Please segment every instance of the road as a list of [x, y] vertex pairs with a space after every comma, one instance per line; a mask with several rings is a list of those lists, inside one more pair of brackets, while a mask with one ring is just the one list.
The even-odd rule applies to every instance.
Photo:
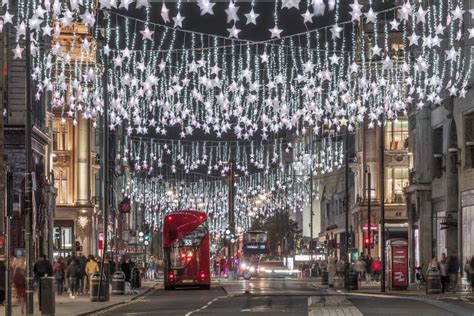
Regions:
[[304, 316], [321, 315], [421, 315], [433, 316], [442, 315], [474, 315], [474, 311], [468, 306], [458, 303], [454, 303], [441, 300], [396, 297], [356, 293], [346, 295], [315, 286], [314, 279], [253, 279], [249, 281], [230, 281], [224, 280], [214, 282], [210, 290], [178, 289], [174, 291], [154, 290], [147, 295], [131, 303], [107, 310], [101, 314], [108, 315], [182, 315], [190, 316], [217, 315], [227, 316], [245, 314], [253, 314], [261, 316], [286, 315]]

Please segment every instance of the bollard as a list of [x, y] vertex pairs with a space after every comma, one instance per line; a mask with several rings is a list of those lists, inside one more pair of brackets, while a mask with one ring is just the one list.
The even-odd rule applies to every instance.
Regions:
[[349, 270], [348, 273], [348, 289], [351, 290], [358, 290], [358, 275], [356, 271], [354, 270]]
[[40, 296], [41, 304], [41, 314], [44, 315], [54, 315], [55, 313], [55, 297], [54, 282], [54, 278], [52, 277], [43, 277], [40, 279], [41, 293], [41, 298]]

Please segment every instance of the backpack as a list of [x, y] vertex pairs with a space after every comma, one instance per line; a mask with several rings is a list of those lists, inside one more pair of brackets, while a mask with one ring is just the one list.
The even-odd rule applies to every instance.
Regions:
[[64, 269], [60, 268], [62, 269], [60, 269], [56, 272], [55, 277], [57, 279], [64, 279], [65, 273], [64, 274]]

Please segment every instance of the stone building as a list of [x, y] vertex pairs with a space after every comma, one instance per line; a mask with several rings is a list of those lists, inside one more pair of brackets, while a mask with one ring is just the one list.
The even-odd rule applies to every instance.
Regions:
[[[57, 190], [56, 204], [57, 204], [54, 220], [54, 233], [53, 238], [54, 254], [64, 256], [81, 253], [86, 254], [97, 254], [98, 240], [97, 228], [99, 227], [96, 204], [98, 200], [96, 192], [95, 178], [99, 169], [96, 156], [95, 139], [95, 129], [91, 120], [84, 118], [80, 112], [73, 117], [62, 115], [61, 109], [53, 109], [52, 128], [52, 173], [54, 177], [54, 185]], [[58, 40], [65, 54], [69, 53], [72, 65], [78, 60], [84, 67], [95, 62], [95, 52], [85, 57], [81, 52], [78, 43], [74, 47], [73, 42], [83, 41], [86, 37], [92, 44], [93, 40], [89, 30], [86, 26], [74, 23], [71, 27], [63, 28]]]

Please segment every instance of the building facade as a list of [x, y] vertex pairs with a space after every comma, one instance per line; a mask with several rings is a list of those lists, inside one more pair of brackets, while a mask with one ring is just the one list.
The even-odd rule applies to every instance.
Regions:
[[[61, 114], [61, 109], [53, 110], [52, 121], [52, 148], [51, 161], [54, 186], [57, 190], [56, 204], [57, 204], [54, 220], [54, 229], [53, 240], [55, 256], [61, 256], [76, 255], [80, 253], [86, 254], [97, 254], [98, 238], [97, 229], [98, 225], [97, 208], [98, 199], [95, 192], [95, 178], [99, 169], [96, 156], [95, 137], [95, 129], [92, 121], [83, 117], [81, 112], [77, 111], [75, 116], [69, 116]], [[70, 64], [81, 64], [85, 66], [95, 62], [95, 55], [84, 56], [77, 42], [87, 39], [93, 43], [92, 37], [89, 30], [85, 25], [74, 24], [70, 27], [63, 29], [58, 40], [65, 54], [69, 54], [71, 58]]]

